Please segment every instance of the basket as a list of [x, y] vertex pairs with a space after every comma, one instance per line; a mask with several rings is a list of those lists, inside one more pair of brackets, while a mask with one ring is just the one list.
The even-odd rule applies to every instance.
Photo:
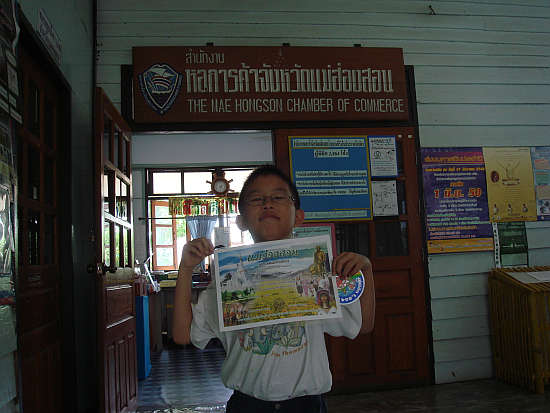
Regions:
[[550, 266], [538, 267], [493, 269], [489, 277], [489, 298], [493, 359], [496, 378], [505, 382], [521, 386], [540, 394], [544, 393], [544, 386], [550, 382], [550, 282], [524, 283], [515, 278], [534, 279], [528, 276], [527, 272], [550, 271]]

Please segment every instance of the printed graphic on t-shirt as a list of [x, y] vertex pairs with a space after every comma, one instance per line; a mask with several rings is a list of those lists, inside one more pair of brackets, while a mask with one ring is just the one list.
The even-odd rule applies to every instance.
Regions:
[[307, 346], [307, 342], [305, 338], [305, 322], [292, 323], [264, 326], [238, 331], [238, 335], [241, 347], [246, 351], [250, 351], [255, 354], [263, 355], [284, 356], [292, 354], [302, 350]]

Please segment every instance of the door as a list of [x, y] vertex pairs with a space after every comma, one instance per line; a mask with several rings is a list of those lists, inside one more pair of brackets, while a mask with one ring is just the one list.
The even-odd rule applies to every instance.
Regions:
[[422, 384], [430, 383], [430, 356], [427, 323], [425, 275], [422, 250], [423, 242], [419, 203], [418, 171], [416, 164], [416, 140], [414, 128], [402, 127], [361, 129], [301, 129], [276, 131], [275, 142], [276, 160], [278, 167], [290, 173], [288, 136], [395, 136], [397, 149], [398, 177], [391, 179], [396, 181], [399, 214], [391, 217], [375, 217], [370, 221], [336, 222], [337, 250], [359, 252], [369, 257], [373, 265], [376, 299], [376, 312], [374, 332], [352, 339], [328, 337], [327, 344], [335, 390], [363, 390], [377, 387]]
[[[66, 266], [64, 276], [61, 268], [64, 258], [60, 257], [60, 245], [67, 222], [67, 213], [70, 209], [70, 197], [66, 196], [69, 186], [65, 178], [68, 165], [65, 149], [70, 148], [70, 140], [66, 128], [70, 121], [65, 116], [69, 103], [63, 96], [64, 88], [48, 70], [37, 52], [31, 52], [29, 43], [21, 42], [19, 49], [23, 103], [22, 111], [23, 123], [17, 127], [17, 156], [18, 174], [17, 192], [18, 220], [17, 310], [21, 387], [20, 392], [24, 412], [63, 412], [63, 367], [69, 360], [61, 357], [63, 342], [62, 293], [62, 277], [70, 278]], [[65, 326], [70, 332], [69, 324]], [[69, 289], [70, 284], [63, 287]]]
[[111, 413], [132, 411], [137, 402], [137, 370], [136, 347], [135, 296], [134, 290], [132, 206], [131, 153], [131, 137], [129, 127], [102, 90], [97, 88], [95, 98], [95, 133], [94, 140], [95, 154], [94, 158], [96, 231], [96, 269], [98, 341], [97, 346], [98, 354], [100, 411]]

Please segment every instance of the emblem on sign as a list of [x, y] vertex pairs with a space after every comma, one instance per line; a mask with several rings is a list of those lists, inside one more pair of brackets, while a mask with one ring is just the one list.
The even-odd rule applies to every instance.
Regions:
[[141, 92], [149, 106], [156, 112], [162, 115], [170, 109], [181, 89], [183, 75], [177, 72], [167, 64], [161, 64], [157, 63], [152, 65], [145, 71], [138, 75]]

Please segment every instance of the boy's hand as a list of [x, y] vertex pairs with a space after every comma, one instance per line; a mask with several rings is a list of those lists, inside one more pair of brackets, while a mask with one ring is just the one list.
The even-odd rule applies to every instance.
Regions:
[[341, 277], [346, 278], [351, 276], [355, 274], [360, 270], [364, 272], [372, 267], [370, 260], [366, 256], [359, 254], [351, 252], [343, 252], [337, 256], [333, 259], [332, 268], [332, 273]]
[[185, 244], [182, 253], [182, 259], [180, 264], [180, 268], [185, 269], [191, 269], [191, 270], [205, 258], [214, 252], [214, 247], [210, 240], [206, 238], [197, 238]]

